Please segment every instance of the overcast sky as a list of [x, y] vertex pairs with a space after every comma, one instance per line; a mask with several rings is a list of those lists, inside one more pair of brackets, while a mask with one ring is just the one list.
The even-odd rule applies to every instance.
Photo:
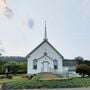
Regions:
[[[81, 56], [86, 59], [90, 59], [90, 0], [7, 0], [8, 6], [13, 12], [13, 17], [9, 18], [4, 15], [0, 14], [0, 40], [2, 45], [1, 46], [6, 50], [3, 53], [4, 56], [25, 56], [31, 51], [39, 44], [43, 41], [44, 36], [45, 22], [44, 22], [46, 19], [47, 25], [48, 40], [64, 57], [65, 58], [74, 58], [78, 56]], [[30, 24], [34, 23], [33, 24], [33, 25]]]

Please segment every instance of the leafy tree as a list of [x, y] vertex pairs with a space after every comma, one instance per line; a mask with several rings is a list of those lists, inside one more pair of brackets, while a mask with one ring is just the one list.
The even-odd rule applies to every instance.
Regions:
[[83, 57], [79, 56], [75, 58], [75, 61], [78, 63], [76, 64], [81, 64], [83, 61], [84, 60]]
[[8, 68], [8, 73], [11, 74], [24, 73], [28, 72], [27, 71], [27, 62], [25, 61], [20, 61], [22, 62], [18, 61], [20, 62], [16, 61], [10, 61], [8, 62], [3, 64], [2, 67], [2, 72], [5, 73]]
[[1, 60], [0, 61], [0, 74], [4, 73], [3, 72], [3, 65], [8, 62]]
[[90, 61], [89, 60], [85, 60], [84, 59], [83, 64], [88, 64], [86, 65], [90, 66]]
[[18, 66], [16, 61], [12, 61], [5, 63], [3, 66], [3, 70], [4, 74], [7, 68], [8, 69], [8, 73], [16, 74], [18, 69]]
[[85, 77], [85, 75], [90, 75], [90, 66], [89, 66], [86, 64], [79, 64], [81, 65], [77, 65], [76, 69], [76, 73], [80, 73], [78, 74], [82, 76], [80, 77]]
[[25, 61], [21, 62], [18, 63], [19, 68], [17, 73], [26, 73], [27, 71], [27, 62]]
[[26, 73], [27, 71], [27, 61], [25, 57], [13, 56], [3, 56], [1, 57], [0, 58], [0, 73], [4, 73], [3, 74], [6, 72], [7, 66], [8, 68], [9, 73], [15, 74], [18, 73]]

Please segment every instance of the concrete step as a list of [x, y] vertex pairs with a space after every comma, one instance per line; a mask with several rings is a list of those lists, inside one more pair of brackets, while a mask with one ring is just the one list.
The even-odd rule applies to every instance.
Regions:
[[52, 73], [48, 72], [43, 72], [45, 73], [41, 73], [37, 74], [40, 76], [40, 79], [48, 79], [46, 80], [52, 79], [56, 79], [60, 77]]

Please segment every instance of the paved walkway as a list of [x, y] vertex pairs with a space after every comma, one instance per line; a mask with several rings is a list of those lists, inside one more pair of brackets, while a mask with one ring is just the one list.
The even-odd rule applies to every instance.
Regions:
[[2, 84], [0, 84], [0, 90], [1, 90]]
[[26, 90], [90, 90], [90, 88], [61, 88], [59, 89], [23, 89]]
[[0, 90], [6, 90], [6, 84], [4, 83], [5, 84], [0, 84]]

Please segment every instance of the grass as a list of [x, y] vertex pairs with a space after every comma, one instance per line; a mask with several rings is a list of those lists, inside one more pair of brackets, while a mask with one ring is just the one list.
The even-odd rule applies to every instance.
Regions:
[[31, 80], [30, 80], [26, 78], [24, 78], [20, 75], [16, 76], [14, 76], [13, 79], [0, 79], [0, 83], [7, 83], [8, 88], [9, 90], [12, 89], [23, 89], [38, 88], [65, 88], [80, 87], [86, 87], [90, 86], [90, 78], [74, 78], [68, 79], [54, 80], [39, 80], [39, 77], [36, 77]]
[[15, 82], [20, 81], [22, 81], [26, 79], [21, 77], [23, 76], [17, 75], [19, 76], [15, 76], [11, 79], [6, 78], [4, 79], [0, 79], [0, 83], [2, 84], [3, 83], [7, 83], [13, 82], [17, 81]]

